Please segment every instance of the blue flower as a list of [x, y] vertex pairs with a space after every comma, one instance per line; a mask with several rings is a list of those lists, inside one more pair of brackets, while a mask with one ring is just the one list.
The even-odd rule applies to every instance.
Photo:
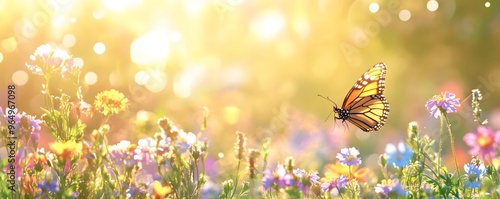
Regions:
[[361, 159], [357, 157], [360, 153], [359, 152], [356, 148], [352, 147], [353, 148], [345, 148], [341, 149], [341, 153], [337, 153], [337, 156], [336, 156], [340, 161], [341, 164], [349, 166], [355, 165], [359, 165], [362, 163]]
[[436, 95], [426, 103], [426, 107], [433, 117], [437, 118], [440, 114], [441, 116], [441, 111], [445, 111], [447, 113], [455, 112], [457, 111], [455, 107], [456, 106], [460, 106], [459, 98], [454, 98], [456, 97], [454, 93], [449, 92], [445, 92], [438, 95]]
[[482, 164], [478, 165], [474, 163], [468, 163], [464, 165], [464, 169], [466, 173], [467, 177], [467, 179], [464, 184], [469, 188], [478, 188], [481, 183], [480, 177], [486, 172], [486, 168], [485, 168], [484, 164], [480, 163]]
[[400, 142], [397, 147], [393, 144], [387, 144], [385, 149], [386, 153], [387, 160], [389, 165], [394, 165], [399, 168], [401, 168], [410, 164], [412, 156], [413, 156], [413, 152], [404, 142]]
[[59, 192], [59, 188], [57, 178], [52, 178], [52, 180], [43, 180], [43, 181], [38, 183], [38, 188], [41, 188], [43, 193], [47, 191], [57, 193], [55, 192]]

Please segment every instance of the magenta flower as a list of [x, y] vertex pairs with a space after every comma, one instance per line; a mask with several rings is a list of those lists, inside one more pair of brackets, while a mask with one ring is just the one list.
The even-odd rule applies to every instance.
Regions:
[[337, 153], [337, 156], [336, 156], [340, 161], [341, 164], [349, 166], [355, 165], [359, 165], [362, 163], [361, 159], [357, 157], [360, 153], [359, 152], [356, 148], [352, 147], [353, 148], [345, 148], [341, 149], [341, 153]]
[[460, 106], [459, 98], [454, 98], [457, 96], [456, 95], [450, 92], [445, 92], [438, 95], [436, 95], [426, 103], [426, 107], [433, 117], [437, 118], [438, 116], [442, 114], [441, 111], [445, 111], [447, 113], [456, 112], [457, 110], [455, 106]]
[[497, 152], [496, 149], [500, 142], [500, 131], [494, 131], [488, 127], [484, 126], [477, 126], [477, 133], [470, 132], [464, 135], [463, 139], [467, 145], [468, 145], [472, 148], [468, 151], [470, 155], [478, 155], [484, 160], [489, 160], [495, 157]]

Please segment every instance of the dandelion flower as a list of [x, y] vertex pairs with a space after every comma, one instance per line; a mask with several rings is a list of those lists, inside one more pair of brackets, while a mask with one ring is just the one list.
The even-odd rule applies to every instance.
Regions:
[[128, 99], [120, 92], [116, 90], [112, 89], [110, 90], [101, 92], [97, 94], [96, 99], [94, 103], [94, 109], [100, 112], [104, 115], [109, 115], [110, 113], [114, 114], [118, 114], [119, 112], [123, 111], [128, 108]]

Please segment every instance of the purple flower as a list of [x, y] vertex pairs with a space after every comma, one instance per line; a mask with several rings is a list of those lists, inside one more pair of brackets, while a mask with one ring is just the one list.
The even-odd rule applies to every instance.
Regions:
[[266, 169], [263, 173], [263, 177], [262, 179], [264, 191], [267, 191], [271, 186], [274, 182], [274, 177], [272, 173], [269, 169]]
[[336, 179], [332, 179], [331, 181], [327, 182], [321, 184], [321, 188], [323, 192], [327, 192], [332, 190], [333, 189], [338, 188], [336, 189], [345, 187], [348, 181], [345, 175], [341, 175], [340, 177]]
[[466, 173], [467, 177], [467, 179], [464, 184], [467, 186], [465, 187], [474, 188], [478, 188], [481, 183], [480, 177], [485, 173], [486, 173], [486, 169], [484, 165], [485, 164], [480, 163], [482, 164], [478, 165], [474, 163], [468, 163], [464, 165], [464, 169]]
[[394, 165], [399, 168], [401, 168], [410, 164], [412, 156], [413, 156], [413, 152], [404, 142], [400, 142], [397, 147], [393, 144], [387, 144], [385, 149], [386, 153], [385, 154], [387, 158], [388, 164], [393, 165]]
[[134, 150], [134, 145], [131, 145], [129, 141], [124, 140], [115, 145], [111, 145], [109, 148], [109, 155], [113, 165], [115, 167], [121, 168], [121, 166], [125, 166], [127, 168], [132, 168], [138, 164], [140, 162], [135, 159], [134, 158], [135, 155]]
[[484, 160], [490, 160], [495, 157], [497, 153], [496, 149], [500, 143], [500, 131], [494, 132], [491, 128], [484, 126], [477, 126], [477, 133], [470, 132], [464, 135], [463, 139], [467, 145], [468, 145], [472, 148], [469, 150], [469, 154], [474, 155], [478, 155]]
[[284, 188], [287, 186], [291, 185], [291, 182], [293, 182], [293, 178], [294, 177], [289, 174], [287, 174], [286, 170], [283, 165], [279, 164], [275, 169], [275, 170], [271, 172], [268, 169], [264, 171], [264, 175], [262, 181], [263, 181], [264, 189], [265, 190], [269, 189], [271, 186], [275, 185], [280, 188]]
[[341, 164], [349, 166], [355, 165], [359, 165], [362, 163], [361, 159], [356, 156], [360, 154], [359, 152], [356, 148], [352, 147], [353, 148], [345, 148], [341, 149], [341, 153], [337, 153], [337, 156], [336, 156], [340, 161]]
[[294, 175], [297, 179], [297, 182], [295, 183], [296, 187], [306, 195], [309, 193], [309, 190], [312, 184], [319, 184], [319, 181], [318, 181], [320, 178], [318, 174], [318, 172], [312, 172], [312, 171], [308, 173], [305, 170], [301, 169], [296, 169], [292, 171]]
[[141, 139], [138, 142], [137, 148], [134, 151], [134, 159], [143, 164], [148, 164], [155, 161], [153, 157], [153, 154], [155, 154], [156, 148], [156, 142], [153, 138], [147, 137], [149, 138]]
[[436, 95], [426, 103], [426, 107], [433, 117], [437, 118], [438, 116], [442, 114], [441, 111], [445, 111], [447, 113], [455, 112], [457, 111], [455, 106], [460, 106], [459, 98], [455, 98], [455, 94], [454, 94], [450, 92], [445, 92], [438, 95]]
[[402, 185], [397, 179], [392, 179], [394, 180], [387, 179], [389, 180], [382, 180], [382, 183], [375, 186], [375, 191], [376, 193], [380, 193], [386, 196], [389, 196], [389, 194], [394, 193], [395, 193], [400, 196], [404, 196], [408, 195], [408, 191], [406, 191]]

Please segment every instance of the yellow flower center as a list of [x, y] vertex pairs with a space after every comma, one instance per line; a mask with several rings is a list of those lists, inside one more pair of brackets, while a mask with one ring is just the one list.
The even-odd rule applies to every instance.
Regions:
[[477, 143], [481, 148], [485, 148], [490, 147], [493, 145], [493, 139], [489, 136], [485, 135], [487, 136], [480, 135], [477, 139]]

